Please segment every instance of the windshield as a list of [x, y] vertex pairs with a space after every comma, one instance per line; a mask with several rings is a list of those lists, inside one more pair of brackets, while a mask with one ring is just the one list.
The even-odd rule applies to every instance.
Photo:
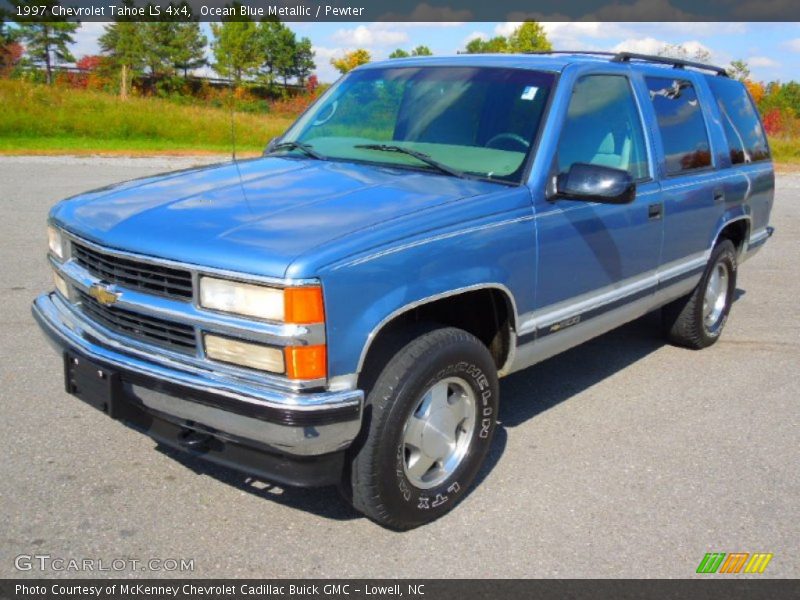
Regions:
[[[518, 69], [474, 67], [400, 67], [396, 68], [370, 68], [352, 72], [334, 86], [294, 124], [281, 141], [303, 143], [325, 158], [383, 164], [400, 167], [423, 169], [444, 174], [519, 182], [536, 135], [554, 79], [554, 74]], [[281, 151], [304, 155], [288, 143]]]

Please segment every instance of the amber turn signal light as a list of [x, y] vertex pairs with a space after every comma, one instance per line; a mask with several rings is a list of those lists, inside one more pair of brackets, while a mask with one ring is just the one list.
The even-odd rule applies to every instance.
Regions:
[[295, 346], [284, 348], [285, 356], [286, 374], [289, 379], [301, 379], [308, 380], [326, 378], [326, 345], [315, 345], [313, 346]]
[[322, 292], [321, 287], [315, 286], [310, 287], [292, 287], [284, 289], [285, 314], [284, 319], [286, 323], [299, 324], [307, 324], [320, 323], [324, 322], [324, 312]]

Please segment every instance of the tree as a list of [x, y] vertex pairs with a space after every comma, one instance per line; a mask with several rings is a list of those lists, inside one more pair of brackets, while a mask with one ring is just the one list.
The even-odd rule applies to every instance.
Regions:
[[140, 24], [144, 50], [143, 58], [150, 75], [153, 80], [173, 75], [178, 57], [178, 48], [176, 44], [179, 23], [172, 21], [152, 21]]
[[262, 63], [263, 55], [259, 37], [259, 29], [252, 20], [227, 20], [220, 23], [212, 23], [211, 27], [214, 40], [212, 47], [215, 58], [214, 69], [221, 75], [232, 79], [238, 85], [244, 77], [252, 75]]
[[297, 42], [294, 34], [290, 29], [280, 22], [275, 20], [266, 20], [261, 22], [258, 29], [260, 49], [263, 62], [261, 66], [262, 71], [266, 78], [269, 85], [273, 84], [276, 78], [281, 77], [285, 85], [294, 73], [295, 65], [295, 53]]
[[490, 39], [475, 38], [469, 41], [466, 46], [466, 53], [470, 54], [493, 53], [516, 53], [546, 51], [552, 50], [552, 46], [543, 27], [537, 21], [526, 21], [516, 28], [509, 37], [497, 36]]
[[667, 44], [658, 51], [658, 55], [683, 60], [691, 60], [706, 63], [711, 62], [711, 55], [709, 51], [701, 46], [697, 46], [693, 51], [685, 44]]
[[410, 53], [402, 49], [397, 49], [392, 52], [389, 56], [390, 59], [401, 58], [406, 58], [410, 56], [432, 56], [433, 54], [429, 47], [424, 45], [419, 45], [410, 52]]
[[[53, 8], [60, 5], [59, 0], [41, 0], [36, 3], [47, 8], [46, 13], [48, 21], [42, 21], [40, 17], [22, 17], [18, 19], [16, 33], [25, 46], [25, 52], [34, 64], [41, 64], [45, 66], [47, 83], [51, 85], [53, 81], [52, 72], [53, 66], [61, 62], [71, 62], [75, 60], [69, 49], [70, 45], [74, 44], [74, 32], [80, 27], [78, 23], [67, 22], [65, 17], [60, 18], [53, 16]], [[15, 0], [14, 4], [21, 5], [23, 0]]]
[[544, 51], [548, 51], [552, 50], [552, 46], [543, 27], [537, 21], [526, 21], [516, 28], [512, 34], [508, 37], [508, 44], [509, 52], [518, 53]]
[[371, 56], [367, 50], [363, 49], [357, 49], [346, 53], [338, 59], [332, 58], [330, 62], [340, 73], [345, 74], [357, 67], [363, 64], [370, 62]]
[[732, 61], [727, 69], [727, 71], [730, 77], [743, 82], [748, 80], [750, 75], [750, 71], [749, 67], [745, 61], [740, 59]]
[[119, 20], [105, 26], [105, 30], [98, 40], [101, 49], [110, 59], [113, 65], [120, 70], [120, 99], [127, 100], [133, 74], [141, 70], [144, 63], [144, 40], [142, 34], [142, 25], [129, 20]]
[[466, 46], [466, 53], [471, 54], [500, 53], [509, 53], [508, 40], [503, 36], [497, 36], [488, 40], [484, 40], [480, 38], [473, 38]]
[[183, 71], [184, 78], [187, 78], [189, 70], [199, 68], [206, 64], [205, 49], [208, 42], [207, 38], [201, 31], [199, 23], [191, 21], [192, 22], [176, 22], [176, 34], [173, 46], [174, 46], [173, 59], [175, 68]]
[[8, 28], [6, 25], [6, 18], [9, 14], [0, 8], [0, 74], [4, 74], [8, 70], [14, 67], [21, 57], [23, 50], [19, 43], [16, 40], [16, 31]]
[[313, 71], [316, 67], [314, 60], [315, 53], [313, 49], [312, 44], [309, 38], [303, 36], [296, 45], [294, 56], [294, 73], [300, 85], [305, 85], [306, 79], [310, 77]]

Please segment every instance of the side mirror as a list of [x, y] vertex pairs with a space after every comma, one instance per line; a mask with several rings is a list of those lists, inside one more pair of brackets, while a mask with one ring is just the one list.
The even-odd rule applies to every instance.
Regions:
[[566, 173], [562, 173], [556, 176], [553, 188], [549, 190], [548, 199], [554, 200], [559, 199], [589, 201], [612, 204], [626, 204], [632, 202], [635, 198], [636, 184], [630, 174], [624, 170], [598, 165], [583, 163], [574, 163]]
[[262, 155], [266, 155], [272, 152], [277, 144], [281, 142], [281, 137], [279, 136], [271, 139], [268, 143]]

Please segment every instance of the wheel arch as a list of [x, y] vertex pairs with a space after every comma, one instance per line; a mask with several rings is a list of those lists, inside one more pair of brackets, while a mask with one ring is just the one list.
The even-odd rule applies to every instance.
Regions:
[[[356, 374], [360, 376], [371, 351], [375, 349], [382, 336], [391, 330], [393, 326], [401, 324], [416, 315], [427, 316], [432, 308], [442, 308], [474, 298], [476, 294], [490, 294], [496, 298], [502, 299], [502, 305], [498, 306], [495, 303], [493, 317], [497, 325], [506, 330], [499, 332], [506, 335], [504, 343], [502, 356], [497, 356], [496, 351], [492, 353], [500, 374], [504, 374], [512, 362], [516, 343], [516, 333], [519, 317], [515, 299], [510, 289], [501, 283], [492, 282], [471, 285], [431, 295], [408, 303], [390, 313], [377, 324], [368, 335], [360, 354]], [[451, 320], [442, 324], [459, 326], [459, 320]], [[500, 322], [502, 316], [506, 316], [506, 323]], [[472, 327], [461, 327], [472, 333]], [[476, 335], [482, 341], [486, 344], [486, 340]]]
[[720, 220], [717, 227], [709, 249], [713, 249], [721, 239], [728, 239], [733, 243], [737, 250], [737, 254], [740, 255], [746, 247], [751, 230], [751, 217], [746, 211], [744, 207], [740, 207], [736, 210], [727, 212]]

